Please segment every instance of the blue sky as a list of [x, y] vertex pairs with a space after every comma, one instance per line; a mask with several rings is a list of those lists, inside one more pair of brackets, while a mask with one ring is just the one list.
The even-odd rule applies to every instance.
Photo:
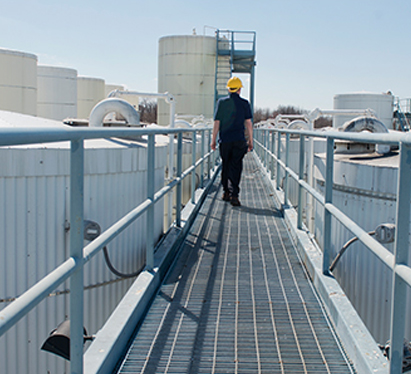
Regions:
[[0, 0], [0, 47], [37, 54], [40, 64], [75, 68], [82, 75], [104, 78], [106, 83], [124, 84], [130, 89], [149, 92], [157, 92], [157, 59], [158, 39], [168, 35], [189, 35], [195, 27], [197, 34], [203, 34], [204, 26], [235, 30], [251, 30], [257, 32], [256, 102], [255, 107], [275, 109], [279, 105], [292, 105], [309, 110], [318, 107], [324, 109], [332, 108], [334, 94], [364, 91], [379, 93], [389, 91], [401, 98], [411, 98], [411, 0], [326, 0], [282, 0], [226, 1], [150, 0], [144, 1], [118, 0], [114, 1], [76, 0], [67, 1], [51, 0]]

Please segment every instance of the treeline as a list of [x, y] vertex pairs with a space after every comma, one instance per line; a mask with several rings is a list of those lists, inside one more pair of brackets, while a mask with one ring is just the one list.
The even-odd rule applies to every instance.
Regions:
[[[279, 114], [289, 114], [294, 115], [307, 113], [307, 111], [293, 106], [284, 106], [280, 105], [274, 110], [258, 108], [254, 109], [254, 123], [257, 123], [266, 120], [270, 118], [273, 119]], [[140, 120], [143, 123], [149, 124], [157, 122], [157, 102], [153, 100], [142, 99], [139, 104]], [[321, 117], [315, 121], [314, 126], [316, 128], [320, 128], [330, 126], [332, 126], [332, 119], [329, 117]]]
[[[254, 124], [269, 119], [274, 119], [278, 114], [289, 115], [295, 115], [308, 113], [308, 111], [292, 106], [282, 106], [280, 105], [274, 110], [258, 108], [254, 109]], [[331, 117], [319, 117], [314, 123], [314, 127], [317, 128], [332, 126], [332, 121]]]

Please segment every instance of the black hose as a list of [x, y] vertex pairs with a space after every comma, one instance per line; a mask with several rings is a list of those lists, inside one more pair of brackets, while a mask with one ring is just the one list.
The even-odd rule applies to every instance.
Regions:
[[[354, 237], [345, 243], [336, 256], [331, 265], [329, 268], [329, 271], [332, 272], [341, 257], [349, 246], [353, 243], [358, 240], [358, 237]], [[369, 235], [375, 235], [375, 231], [371, 231], [373, 232], [368, 232]]]
[[138, 276], [141, 272], [144, 267], [143, 265], [138, 271], [128, 274], [123, 273], [114, 268], [110, 260], [108, 252], [106, 245], [103, 249], [104, 257], [107, 265], [111, 272], [118, 276], [122, 278], [130, 278]]

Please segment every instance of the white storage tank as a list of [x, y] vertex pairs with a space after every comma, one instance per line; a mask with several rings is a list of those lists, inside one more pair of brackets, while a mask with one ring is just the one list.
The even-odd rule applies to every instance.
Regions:
[[37, 55], [17, 51], [4, 49], [0, 49], [0, 110], [16, 112], [24, 114], [35, 115], [37, 114]]
[[[0, 222], [0, 311], [19, 295], [63, 262], [69, 254], [69, 225], [70, 142], [61, 142], [7, 147], [0, 147], [0, 156], [2, 163], [0, 170], [0, 195], [1, 199]], [[84, 218], [98, 223], [103, 231], [135, 207], [145, 200], [147, 187], [147, 142], [122, 139], [120, 143], [102, 139], [85, 140], [84, 191]], [[40, 349], [49, 333], [69, 315], [69, 281], [58, 286], [58, 291], [50, 295], [5, 334], [0, 338], [0, 351], [1, 373], [13, 374], [28, 373], [69, 373], [68, 362]], [[99, 330], [133, 282], [135, 278], [120, 279], [110, 271], [101, 252], [85, 266], [84, 323], [88, 333], [93, 335]], [[125, 273], [133, 273], [145, 264], [146, 219], [144, 215], [107, 246], [111, 262], [116, 269]], [[0, 126], [26, 127], [65, 127], [61, 122], [8, 112], [0, 111]], [[167, 142], [157, 141], [155, 152], [155, 189], [163, 187], [167, 156]], [[155, 207], [155, 220], [154, 235], [157, 240], [163, 232], [164, 205], [160, 201]]]
[[77, 79], [77, 118], [89, 118], [90, 113], [94, 106], [99, 102], [105, 98], [105, 81], [100, 78], [87, 77], [83, 76], [79, 76]]
[[[159, 39], [158, 88], [159, 93], [169, 92], [174, 96], [176, 103], [176, 114], [183, 115], [203, 115], [207, 118], [213, 118], [214, 102], [216, 44], [216, 38], [209, 36], [189, 35], [191, 36], [167, 36]], [[164, 126], [169, 125], [169, 106], [162, 100], [158, 100], [158, 124]]]
[[39, 65], [37, 72], [37, 84], [38, 88], [37, 99], [37, 116], [61, 121], [67, 118], [77, 118], [77, 71], [73, 69], [60, 67], [46, 66]]
[[[338, 94], [334, 96], [334, 109], [371, 109], [375, 111], [378, 117], [385, 125], [388, 129], [392, 129], [394, 96], [390, 92], [386, 93], [357, 92], [357, 93]], [[333, 127], [336, 128], [340, 127], [346, 122], [358, 116], [357, 114], [352, 116], [335, 116], [333, 120]]]

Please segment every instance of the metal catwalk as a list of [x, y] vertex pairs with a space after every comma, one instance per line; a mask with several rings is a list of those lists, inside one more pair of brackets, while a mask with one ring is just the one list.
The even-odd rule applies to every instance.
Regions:
[[280, 212], [274, 202], [270, 188], [253, 156], [250, 152], [245, 158], [240, 197], [242, 207], [233, 207], [228, 203], [221, 200], [222, 191], [218, 179], [206, 200], [185, 241], [179, 258], [164, 282], [117, 373], [354, 373], [353, 369], [336, 336], [319, 299], [300, 261]]

